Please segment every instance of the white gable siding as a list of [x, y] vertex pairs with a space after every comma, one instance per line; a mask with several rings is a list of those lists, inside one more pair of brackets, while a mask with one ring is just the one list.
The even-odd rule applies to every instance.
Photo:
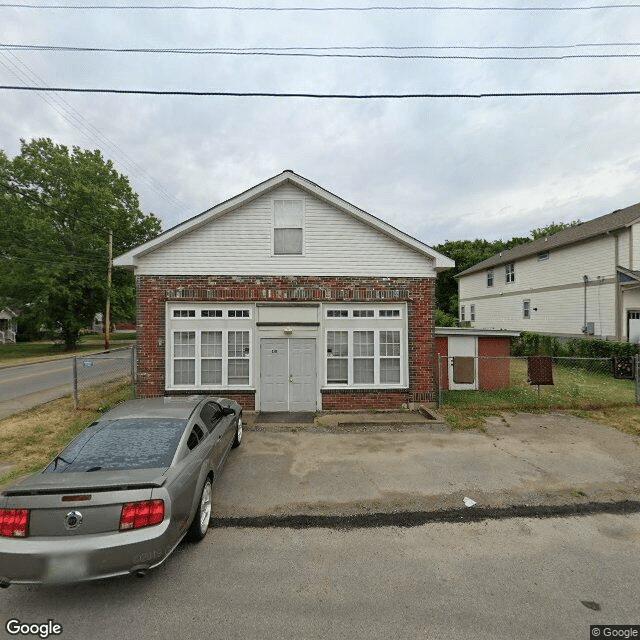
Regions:
[[629, 268], [633, 270], [640, 270], [640, 223], [631, 226], [630, 229], [631, 237], [631, 241], [633, 249], [633, 264]]
[[[283, 186], [165, 246], [139, 258], [137, 273], [141, 275], [191, 275], [206, 274], [229, 275], [327, 275], [436, 277], [432, 261], [410, 248], [293, 186]], [[304, 252], [302, 256], [272, 255], [273, 199], [303, 198], [305, 203]]]
[[[615, 336], [615, 238], [608, 236], [550, 251], [549, 260], [539, 261], [536, 255], [515, 262], [515, 282], [506, 284], [504, 264], [494, 268], [494, 287], [487, 287], [486, 270], [460, 278], [459, 289], [460, 306], [464, 304], [468, 320], [470, 304], [475, 304], [475, 322], [471, 324], [477, 328], [494, 328], [577, 335], [581, 333], [584, 322], [584, 294], [583, 275], [587, 275], [589, 279], [587, 290], [587, 322], [595, 322], [595, 336]], [[531, 319], [523, 318], [523, 300], [530, 300]], [[620, 241], [620, 247], [625, 246], [628, 259], [628, 237]]]

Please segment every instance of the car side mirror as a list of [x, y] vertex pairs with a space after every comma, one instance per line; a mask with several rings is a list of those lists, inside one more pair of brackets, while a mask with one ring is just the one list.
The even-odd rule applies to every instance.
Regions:
[[233, 415], [235, 414], [235, 410], [231, 407], [222, 407], [222, 412], [224, 416]]

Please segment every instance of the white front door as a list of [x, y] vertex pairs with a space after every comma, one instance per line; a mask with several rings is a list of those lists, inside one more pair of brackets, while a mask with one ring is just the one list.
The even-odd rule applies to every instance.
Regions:
[[628, 311], [628, 341], [631, 343], [640, 343], [640, 311]]
[[277, 411], [315, 411], [317, 407], [316, 402], [317, 375], [316, 366], [316, 343], [314, 338], [262, 338], [260, 348], [260, 410], [264, 412]]
[[454, 390], [468, 390], [478, 389], [478, 369], [477, 348], [477, 338], [472, 336], [448, 336], [448, 373], [449, 389]]

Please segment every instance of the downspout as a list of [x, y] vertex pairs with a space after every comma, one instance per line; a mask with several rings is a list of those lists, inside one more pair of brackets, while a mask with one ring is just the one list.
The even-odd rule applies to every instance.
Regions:
[[584, 318], [582, 331], [586, 336], [587, 332], [587, 292], [588, 276], [583, 274], [584, 288]]

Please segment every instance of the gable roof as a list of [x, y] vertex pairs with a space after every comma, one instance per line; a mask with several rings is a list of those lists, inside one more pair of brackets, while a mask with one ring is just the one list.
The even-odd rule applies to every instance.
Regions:
[[113, 262], [114, 266], [136, 267], [137, 259], [146, 254], [172, 242], [177, 239], [246, 204], [287, 182], [294, 185], [358, 220], [422, 254], [427, 258], [433, 260], [435, 270], [440, 271], [454, 266], [455, 262], [434, 249], [363, 210], [358, 208], [316, 184], [290, 170], [285, 171], [251, 188], [246, 191], [207, 210], [164, 232], [155, 238], [115, 258]]
[[542, 252], [589, 239], [622, 228], [627, 227], [640, 220], [640, 203], [627, 207], [563, 230], [555, 234], [526, 243], [501, 252], [461, 272], [457, 276], [464, 276], [495, 266], [507, 263]]

